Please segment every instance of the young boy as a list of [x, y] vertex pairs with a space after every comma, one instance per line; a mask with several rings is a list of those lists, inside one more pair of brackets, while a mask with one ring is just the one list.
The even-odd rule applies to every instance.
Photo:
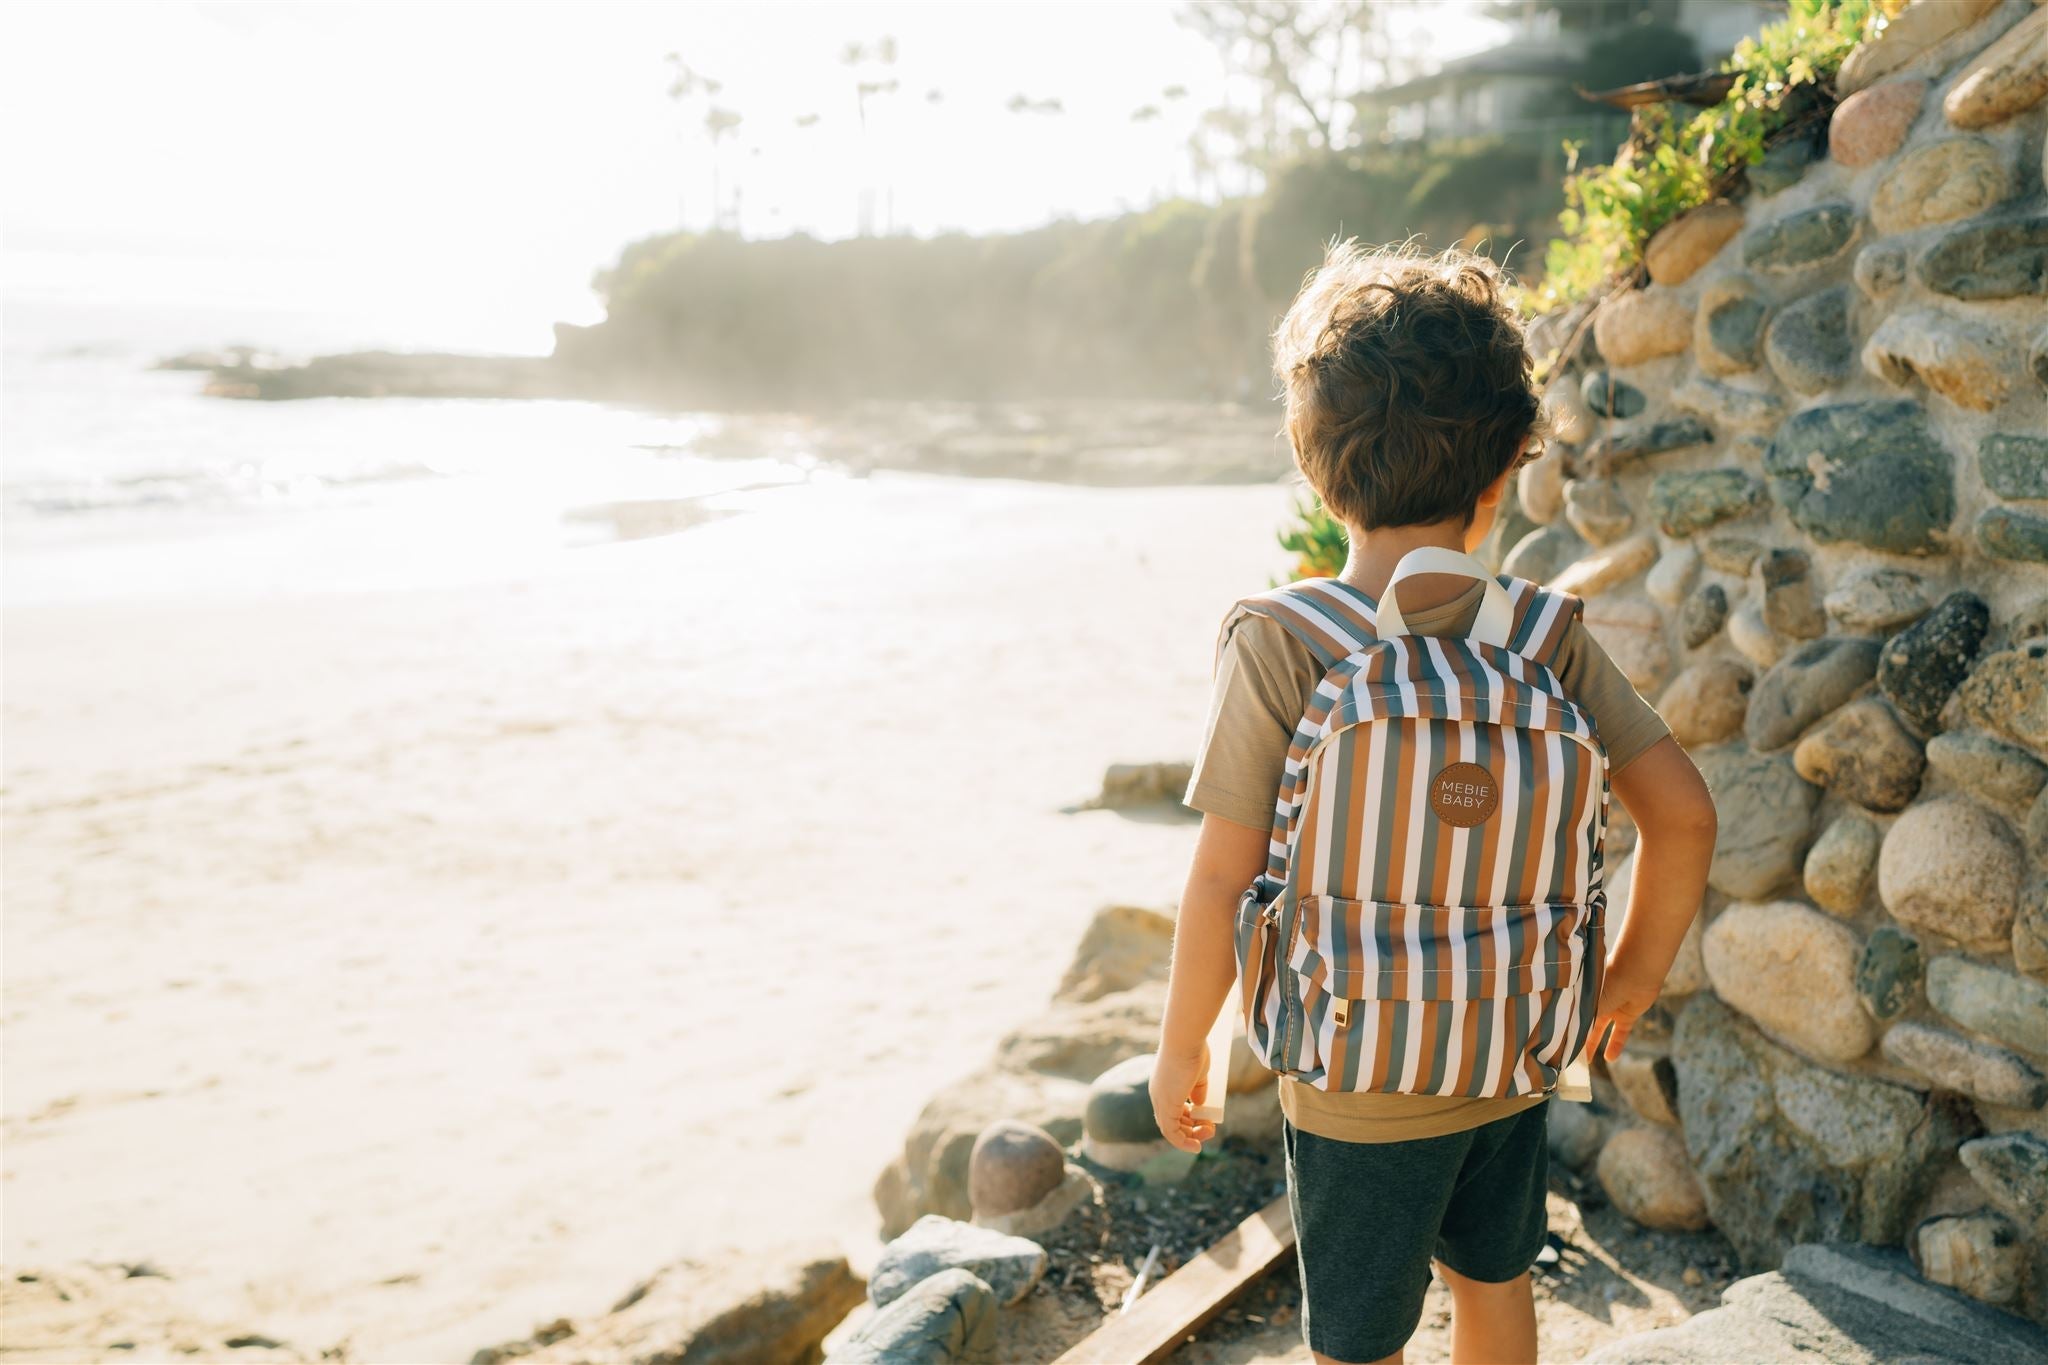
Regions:
[[[1349, 532], [1350, 554], [1339, 581], [1378, 603], [1399, 560], [1420, 546], [1470, 553], [1488, 534], [1513, 473], [1528, 455], [1540, 418], [1522, 333], [1491, 262], [1456, 253], [1430, 257], [1336, 245], [1294, 302], [1275, 334], [1275, 369], [1285, 391], [1287, 431], [1304, 478]], [[1290, 1201], [1298, 1238], [1304, 1336], [1317, 1361], [1398, 1362], [1420, 1316], [1433, 1258], [1453, 1297], [1452, 1358], [1466, 1362], [1535, 1361], [1537, 1342], [1529, 1269], [1546, 1238], [1546, 1094], [1486, 1098], [1316, 1089], [1284, 1075], [1279, 1081]], [[1209, 726], [1186, 801], [1205, 815], [1181, 906], [1152, 1096], [1161, 1130], [1174, 1145], [1192, 1151], [1215, 1130], [1190, 1112], [1204, 1098], [1207, 1032], [1234, 989], [1233, 919], [1240, 895], [1266, 867], [1274, 809], [1291, 738], [1325, 672], [1314, 654], [1275, 620], [1239, 606], [1224, 619]], [[1654, 1000], [1701, 899], [1715, 835], [1715, 810], [1698, 770], [1575, 617], [1551, 661], [1558, 679], [1592, 721], [1609, 758], [1611, 789], [1639, 830], [1626, 924], [1613, 926], [1589, 1049], [1619, 1054], [1636, 1019]], [[1403, 580], [1399, 596], [1408, 632], [1423, 636], [1464, 635], [1480, 612], [1483, 584], [1436, 573]]]

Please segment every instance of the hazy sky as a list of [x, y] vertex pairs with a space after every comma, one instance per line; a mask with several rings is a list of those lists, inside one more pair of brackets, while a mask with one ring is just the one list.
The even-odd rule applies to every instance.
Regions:
[[[15, 296], [90, 287], [163, 292], [252, 289], [354, 297], [407, 291], [491, 301], [523, 316], [589, 316], [588, 277], [629, 239], [709, 219], [713, 171], [700, 102], [681, 109], [667, 97], [670, 51], [725, 84], [716, 101], [743, 116], [718, 161], [720, 187], [743, 186], [742, 227], [751, 234], [853, 232], [862, 185], [874, 185], [877, 223], [891, 184], [898, 228], [996, 230], [1116, 212], [1189, 185], [1182, 145], [1193, 117], [1226, 88], [1220, 57], [1163, 3], [726, 5], [255, 3], [73, 3], [8, 5], [0, 22], [0, 115], [8, 292]], [[886, 35], [896, 39], [898, 93], [874, 101], [863, 139], [844, 48]], [[1434, 36], [1437, 57], [1465, 50], [1489, 36], [1463, 0], [1408, 7], [1402, 27]], [[1192, 94], [1160, 121], [1135, 124], [1129, 115], [1175, 83]], [[1060, 115], [1008, 111], [1017, 94], [1062, 103]]]

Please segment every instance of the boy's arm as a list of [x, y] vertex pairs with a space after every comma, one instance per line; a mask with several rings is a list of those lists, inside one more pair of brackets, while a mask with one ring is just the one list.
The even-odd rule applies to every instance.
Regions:
[[1612, 790], [1638, 828], [1627, 914], [1607, 959], [1592, 1036], [1595, 1048], [1610, 1025], [1614, 1031], [1602, 1054], [1610, 1061], [1620, 1053], [1637, 1018], [1658, 998], [1666, 974], [1701, 903], [1715, 843], [1717, 819], [1712, 797], [1700, 773], [1677, 742], [1667, 736], [1613, 775]]
[[1266, 865], [1270, 832], [1206, 814], [1178, 913], [1161, 1039], [1150, 1087], [1156, 1122], [1167, 1141], [1181, 1150], [1198, 1151], [1203, 1140], [1215, 1134], [1215, 1124], [1192, 1118], [1189, 1106], [1206, 1102], [1207, 1036], [1233, 989], [1237, 969], [1232, 922], [1240, 896]]

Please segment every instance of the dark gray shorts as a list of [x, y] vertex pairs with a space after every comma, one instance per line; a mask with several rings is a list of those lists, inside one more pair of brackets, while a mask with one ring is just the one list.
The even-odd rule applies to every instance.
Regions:
[[1290, 1209], [1296, 1231], [1303, 1299], [1301, 1318], [1304, 1337], [1311, 1350], [1347, 1362], [1375, 1362], [1403, 1347], [1419, 1322], [1433, 1258], [1470, 1279], [1488, 1282], [1510, 1281], [1530, 1268], [1546, 1240], [1547, 1102], [1474, 1129], [1430, 1138], [1384, 1143], [1354, 1143], [1283, 1127]]

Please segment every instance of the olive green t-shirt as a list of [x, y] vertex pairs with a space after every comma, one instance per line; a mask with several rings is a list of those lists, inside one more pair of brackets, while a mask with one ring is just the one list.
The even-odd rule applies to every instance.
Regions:
[[[1225, 618], [1207, 729], [1184, 801], [1195, 810], [1256, 829], [1270, 829], [1291, 738], [1325, 672], [1313, 654], [1274, 620], [1238, 606]], [[1282, 1076], [1279, 1092], [1286, 1117], [1303, 1131], [1346, 1141], [1404, 1141], [1466, 1130], [1543, 1102], [1543, 1094], [1496, 1098], [1323, 1091]], [[1560, 682], [1591, 718], [1615, 773], [1670, 734], [1664, 723], [1577, 619], [1566, 630], [1552, 668]], [[1412, 634], [1461, 636], [1472, 628], [1484, 588], [1476, 585], [1438, 606], [1405, 614]]]

